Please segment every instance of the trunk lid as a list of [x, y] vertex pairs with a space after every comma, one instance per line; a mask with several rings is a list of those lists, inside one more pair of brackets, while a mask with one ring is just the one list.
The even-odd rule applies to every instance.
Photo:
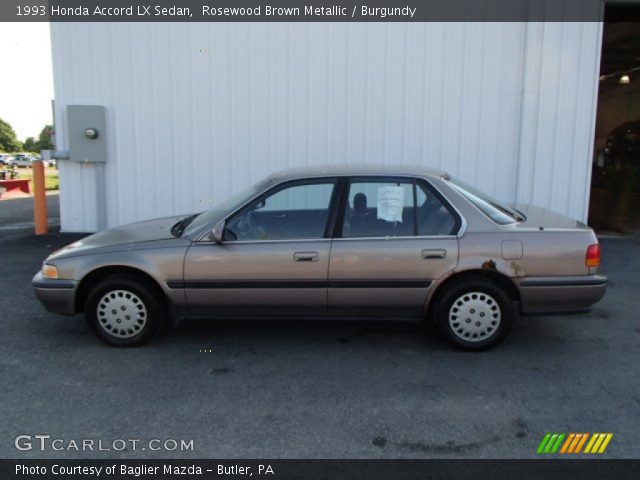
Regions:
[[589, 226], [579, 221], [562, 214], [553, 211], [539, 206], [524, 204], [516, 204], [511, 207], [520, 212], [526, 217], [524, 221], [518, 223], [516, 227], [523, 228], [533, 228], [538, 229], [542, 227], [545, 229], [561, 229], [592, 230]]

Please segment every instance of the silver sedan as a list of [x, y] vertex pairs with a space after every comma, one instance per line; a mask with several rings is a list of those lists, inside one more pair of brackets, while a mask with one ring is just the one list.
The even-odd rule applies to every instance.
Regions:
[[37, 296], [48, 311], [68, 315], [83, 312], [98, 337], [113, 346], [134, 346], [148, 340], [165, 321], [175, 324], [189, 317], [367, 318], [416, 319], [436, 322], [449, 342], [459, 348], [477, 350], [493, 347], [505, 337], [518, 314], [529, 315], [567, 313], [585, 310], [604, 296], [607, 278], [597, 274], [601, 251], [593, 230], [583, 223], [545, 209], [527, 205], [507, 206], [442, 172], [415, 167], [310, 167], [277, 173], [212, 209], [195, 215], [164, 218], [114, 228], [87, 237], [50, 255], [32, 281]]

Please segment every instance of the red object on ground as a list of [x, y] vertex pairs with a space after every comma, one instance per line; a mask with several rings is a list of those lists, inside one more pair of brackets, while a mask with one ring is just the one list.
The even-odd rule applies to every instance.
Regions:
[[6, 188], [6, 191], [0, 195], [1, 199], [13, 198], [28, 197], [30, 196], [29, 181], [28, 179], [15, 179], [11, 180], [0, 180], [0, 187]]

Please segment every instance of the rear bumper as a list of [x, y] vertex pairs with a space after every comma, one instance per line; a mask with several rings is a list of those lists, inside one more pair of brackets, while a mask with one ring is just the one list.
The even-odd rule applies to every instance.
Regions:
[[528, 277], [521, 280], [519, 284], [521, 299], [520, 309], [522, 314], [533, 315], [570, 313], [587, 309], [598, 301], [604, 296], [609, 278], [602, 275], [586, 275], [584, 276], [535, 277]]
[[58, 314], [71, 315], [75, 314], [75, 297], [78, 282], [73, 280], [55, 279], [45, 279], [40, 271], [33, 277], [32, 284], [35, 291], [35, 295], [47, 311]]

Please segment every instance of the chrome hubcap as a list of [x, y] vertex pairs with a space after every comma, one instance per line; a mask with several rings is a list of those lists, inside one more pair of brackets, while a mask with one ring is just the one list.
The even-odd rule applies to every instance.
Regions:
[[449, 312], [449, 323], [452, 330], [456, 336], [463, 340], [471, 342], [479, 342], [489, 337], [497, 331], [501, 320], [501, 313], [499, 305], [494, 298], [483, 292], [470, 292], [462, 295], [454, 301]]
[[139, 297], [132, 292], [125, 290], [113, 290], [104, 295], [98, 303], [97, 312], [98, 321], [101, 328], [106, 332], [116, 337], [123, 338], [129, 338], [138, 334], [147, 322], [147, 313], [145, 305]]

